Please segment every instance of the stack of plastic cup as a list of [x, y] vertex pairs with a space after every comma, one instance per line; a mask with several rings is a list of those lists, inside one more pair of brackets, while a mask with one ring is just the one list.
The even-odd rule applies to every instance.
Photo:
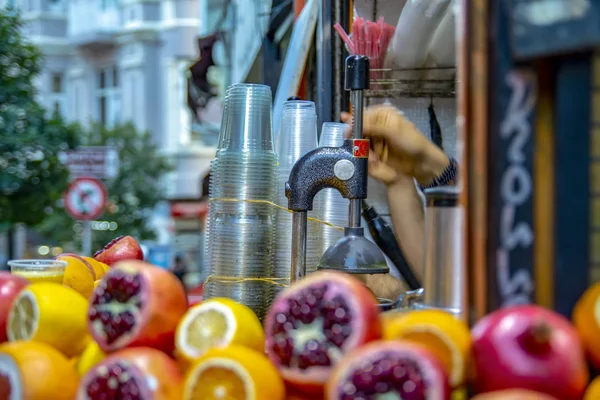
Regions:
[[271, 123], [272, 96], [269, 86], [248, 84], [236, 84], [227, 89], [222, 126], [217, 155], [211, 166], [210, 196], [211, 200], [208, 219], [206, 249], [208, 277], [204, 293], [205, 298], [222, 297], [230, 298], [251, 307], [262, 319], [273, 298], [273, 284], [262, 279], [274, 277], [274, 255], [276, 224], [276, 210], [270, 202], [276, 202], [277, 158], [273, 145]]
[[[339, 227], [346, 227], [348, 224], [348, 212], [349, 200], [342, 197], [337, 189], [327, 188], [320, 191], [315, 198], [314, 203], [317, 204], [321, 214], [321, 219]], [[350, 126], [346, 124], [333, 122], [325, 122], [322, 126], [321, 134], [319, 142], [319, 147], [338, 147], [342, 146], [344, 139], [344, 134]], [[344, 232], [326, 225], [322, 227], [321, 240], [321, 244], [323, 252], [336, 243], [344, 236]]]
[[[285, 195], [285, 184], [289, 179], [290, 172], [296, 161], [308, 152], [316, 148], [318, 144], [317, 133], [317, 118], [315, 104], [310, 101], [298, 101], [286, 101], [283, 106], [281, 122], [276, 146], [279, 159], [277, 192], [279, 204], [287, 207], [288, 201]], [[275, 262], [275, 276], [279, 278], [290, 278], [291, 252], [292, 214], [280, 209], [277, 214], [277, 236]], [[320, 244], [323, 225], [309, 220], [307, 231], [307, 272], [313, 272], [324, 250]], [[319, 209], [313, 205], [313, 211], [309, 212], [309, 216], [320, 219]]]

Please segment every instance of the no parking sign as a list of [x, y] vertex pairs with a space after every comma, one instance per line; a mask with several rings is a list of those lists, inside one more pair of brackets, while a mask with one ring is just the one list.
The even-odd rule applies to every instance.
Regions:
[[102, 215], [107, 202], [107, 192], [103, 183], [99, 179], [82, 177], [72, 181], [64, 195], [64, 204], [67, 211], [72, 217], [78, 220], [93, 220]]

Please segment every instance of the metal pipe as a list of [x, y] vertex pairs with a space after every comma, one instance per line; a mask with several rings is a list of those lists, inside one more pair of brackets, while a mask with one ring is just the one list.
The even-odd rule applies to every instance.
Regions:
[[332, 103], [333, 95], [332, 40], [333, 25], [332, 18], [332, 0], [321, 0], [318, 16], [317, 35], [316, 45], [317, 47], [317, 82], [318, 86], [316, 99], [317, 115], [320, 120], [318, 121], [319, 133], [320, 135], [320, 128], [323, 122], [333, 120], [333, 110]]
[[292, 231], [291, 256], [290, 279], [290, 285], [301, 279], [306, 275], [306, 255], [307, 233], [307, 211], [294, 211], [292, 215]]
[[348, 221], [349, 227], [361, 227], [362, 205], [362, 199], [352, 199], [349, 201], [348, 216]]
[[[353, 112], [352, 111], [353, 120], [352, 131], [354, 139], [363, 139], [363, 116], [364, 94], [363, 90], [351, 90], [351, 100]], [[361, 227], [362, 199], [351, 199], [349, 203], [348, 219], [350, 227]]]

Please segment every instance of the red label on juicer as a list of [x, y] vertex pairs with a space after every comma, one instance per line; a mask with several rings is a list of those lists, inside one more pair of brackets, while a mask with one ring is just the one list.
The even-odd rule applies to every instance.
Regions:
[[369, 155], [370, 143], [369, 139], [354, 139], [353, 142], [353, 156], [357, 158], [368, 158]]

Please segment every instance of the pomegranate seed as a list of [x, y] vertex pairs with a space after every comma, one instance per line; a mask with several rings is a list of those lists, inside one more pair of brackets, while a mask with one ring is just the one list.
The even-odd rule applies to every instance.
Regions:
[[118, 399], [123, 400], [129, 399], [132, 400], [141, 400], [140, 393], [140, 388], [137, 381], [132, 377], [132, 367], [119, 363], [108, 366], [106, 375], [102, 375], [101, 367], [95, 370], [99, 375], [88, 383], [86, 392], [90, 400], [114, 400]]

